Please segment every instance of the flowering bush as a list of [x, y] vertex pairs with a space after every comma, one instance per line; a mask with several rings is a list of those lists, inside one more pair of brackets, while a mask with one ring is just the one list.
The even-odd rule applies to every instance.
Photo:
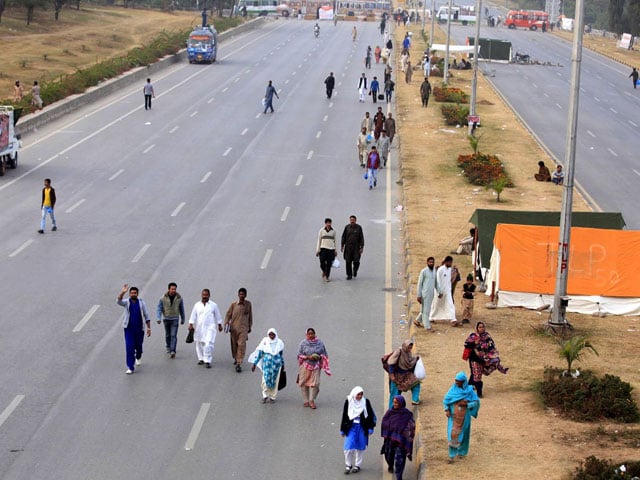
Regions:
[[480, 152], [468, 155], [458, 155], [458, 167], [462, 169], [469, 182], [474, 185], [485, 186], [490, 186], [497, 181], [507, 187], [513, 187], [514, 185], [507, 175], [504, 166], [496, 156], [484, 154]]
[[441, 111], [445, 119], [446, 125], [467, 125], [468, 123], [469, 108], [460, 106], [458, 103], [454, 105], [441, 105]]
[[445, 102], [461, 104], [469, 104], [469, 95], [462, 90], [458, 88], [451, 87], [445, 86], [436, 86], [433, 90], [433, 94], [436, 101], [441, 102]]

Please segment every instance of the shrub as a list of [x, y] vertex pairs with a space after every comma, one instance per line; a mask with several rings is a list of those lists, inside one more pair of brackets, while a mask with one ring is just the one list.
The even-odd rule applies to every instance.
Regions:
[[[575, 473], [571, 478], [574, 480], [607, 480], [629, 478], [636, 476], [640, 476], [640, 462], [636, 461], [614, 465], [610, 460], [599, 459], [594, 456], [589, 456], [576, 469]], [[621, 472], [620, 465], [624, 465], [626, 472]]]
[[445, 119], [446, 125], [467, 125], [468, 123], [469, 108], [461, 106], [458, 104], [453, 105], [441, 105], [441, 111]]
[[632, 388], [629, 383], [622, 381], [619, 377], [607, 374], [599, 378], [589, 371], [583, 371], [576, 379], [556, 368], [546, 367], [540, 391], [546, 406], [557, 409], [565, 416], [576, 421], [595, 421], [604, 418], [626, 423], [638, 422], [640, 418], [639, 408], [631, 396]]
[[433, 92], [434, 97], [437, 102], [442, 102], [469, 104], [469, 95], [460, 89], [443, 85], [434, 87]]
[[503, 179], [507, 182], [502, 186], [512, 188], [513, 184], [507, 175], [502, 163], [495, 155], [489, 155], [479, 152], [468, 155], [459, 155], [458, 160], [458, 167], [462, 169], [469, 182], [474, 185], [490, 187], [493, 182]]

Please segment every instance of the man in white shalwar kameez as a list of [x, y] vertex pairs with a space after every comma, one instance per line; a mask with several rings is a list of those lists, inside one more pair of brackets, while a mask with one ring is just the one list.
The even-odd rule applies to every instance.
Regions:
[[430, 331], [433, 331], [430, 321], [430, 315], [436, 289], [436, 282], [437, 272], [434, 266], [435, 262], [434, 256], [427, 259], [427, 265], [420, 273], [417, 288], [417, 300], [421, 305], [421, 313], [418, 319], [415, 320], [416, 326], [423, 327]]
[[196, 346], [196, 352], [198, 359], [198, 365], [205, 365], [206, 368], [211, 368], [211, 364], [214, 350], [214, 344], [216, 336], [216, 323], [218, 331], [222, 331], [223, 320], [217, 304], [210, 300], [210, 293], [209, 289], [203, 289], [201, 295], [201, 300], [194, 305], [189, 321], [189, 330], [195, 330], [194, 335], [194, 339]]
[[446, 256], [442, 265], [437, 269], [436, 278], [436, 289], [438, 296], [433, 306], [430, 320], [449, 320], [453, 326], [459, 325], [456, 318], [455, 308], [452, 296], [452, 266], [453, 258], [450, 256]]

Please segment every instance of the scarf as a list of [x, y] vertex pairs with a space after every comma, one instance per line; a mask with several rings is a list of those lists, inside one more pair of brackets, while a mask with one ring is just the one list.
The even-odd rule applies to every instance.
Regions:
[[[258, 346], [257, 350], [264, 352], [266, 354], [275, 355], [284, 350], [284, 343], [279, 338], [277, 332], [274, 328], [270, 328], [267, 333], [267, 336], [263, 338]], [[272, 332], [276, 335], [272, 341], [268, 334]]]
[[413, 448], [413, 441], [415, 434], [415, 424], [412, 412], [406, 408], [406, 402], [401, 394], [393, 398], [400, 402], [400, 408], [396, 409], [394, 408], [389, 409], [385, 414], [382, 421], [382, 437], [391, 441], [392, 444], [398, 444], [410, 455]]
[[400, 348], [394, 351], [388, 360], [388, 365], [397, 365], [398, 368], [405, 371], [413, 370], [414, 367], [417, 361], [417, 358], [413, 356], [409, 348], [414, 342], [410, 340], [405, 340]]
[[480, 401], [473, 387], [468, 385], [468, 381], [464, 372], [459, 372], [454, 379], [464, 382], [461, 388], [455, 382], [450, 388], [444, 398], [443, 403], [445, 408], [448, 408], [449, 406], [462, 400], [473, 401]]
[[363, 394], [363, 390], [360, 386], [355, 386], [347, 397], [348, 403], [348, 410], [347, 412], [349, 420], [352, 420], [360, 416], [363, 412], [366, 419], [368, 415], [366, 408], [366, 400], [364, 396], [359, 400], [356, 399], [356, 395], [362, 392]]

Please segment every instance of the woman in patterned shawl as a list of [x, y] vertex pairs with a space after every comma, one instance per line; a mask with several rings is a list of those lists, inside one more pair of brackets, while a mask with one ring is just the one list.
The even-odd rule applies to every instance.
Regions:
[[509, 369], [502, 366], [499, 353], [491, 336], [486, 330], [484, 322], [477, 322], [476, 327], [476, 331], [471, 333], [465, 341], [465, 352], [463, 356], [468, 358], [470, 367], [470, 375], [469, 384], [475, 387], [479, 397], [482, 398], [483, 392], [483, 386], [482, 375], [489, 375], [497, 369], [497, 370], [506, 375]]
[[249, 361], [253, 364], [251, 370], [255, 371], [256, 366], [262, 370], [262, 403], [267, 403], [267, 401], [274, 403], [276, 399], [278, 390], [278, 383], [281, 371], [284, 369], [284, 356], [283, 358], [284, 343], [278, 338], [277, 331], [273, 328], [268, 330], [267, 337], [264, 337], [252, 355], [250, 356]]
[[327, 375], [331, 375], [328, 357], [324, 343], [320, 339], [316, 337], [316, 331], [312, 328], [306, 329], [306, 338], [299, 344], [298, 357], [299, 368], [297, 382], [300, 386], [305, 407], [316, 409], [315, 400], [319, 392], [320, 378], [321, 370], [324, 370]]

